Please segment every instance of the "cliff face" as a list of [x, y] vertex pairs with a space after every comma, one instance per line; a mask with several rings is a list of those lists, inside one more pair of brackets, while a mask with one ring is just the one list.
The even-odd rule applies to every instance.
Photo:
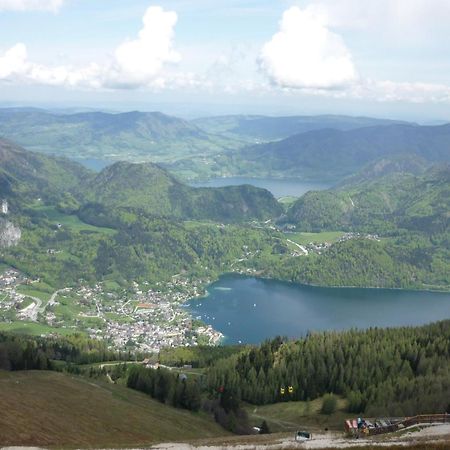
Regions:
[[17, 227], [12, 223], [5, 219], [0, 218], [0, 248], [5, 248], [17, 245], [21, 237], [21, 231], [19, 227]]

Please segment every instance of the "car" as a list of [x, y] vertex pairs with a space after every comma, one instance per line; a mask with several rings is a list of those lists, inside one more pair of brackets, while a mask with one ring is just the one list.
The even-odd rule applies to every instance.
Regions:
[[312, 434], [310, 432], [304, 431], [297, 431], [295, 435], [295, 441], [300, 442], [302, 442], [313, 439], [312, 438]]

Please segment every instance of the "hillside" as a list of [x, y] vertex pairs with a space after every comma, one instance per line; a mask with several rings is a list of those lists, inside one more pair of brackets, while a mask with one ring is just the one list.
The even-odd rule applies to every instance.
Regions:
[[166, 162], [194, 156], [200, 160], [206, 155], [222, 151], [227, 147], [235, 148], [240, 144], [229, 139], [209, 134], [187, 121], [157, 112], [131, 112], [123, 113], [85, 112], [73, 114], [57, 114], [41, 110], [13, 108], [14, 109], [0, 109], [0, 136], [13, 140], [27, 149], [82, 160], [93, 158], [114, 161], [120, 160], [149, 161]]
[[388, 126], [378, 126], [345, 131], [331, 129], [312, 131], [295, 135], [280, 141], [256, 145], [224, 155], [216, 163], [225, 171], [238, 171], [240, 175], [248, 175], [339, 180], [360, 170], [369, 163], [385, 157], [392, 157], [406, 154], [418, 156], [429, 163], [450, 162], [450, 125], [434, 126], [390, 125]]
[[[449, 272], [450, 250], [449, 242], [450, 234], [450, 165], [433, 167], [420, 174], [396, 171], [406, 166], [396, 162], [390, 163], [386, 162], [365, 168], [363, 172], [352, 177], [339, 187], [331, 190], [319, 192], [310, 191], [291, 205], [284, 220], [295, 225], [298, 231], [332, 231], [341, 230], [354, 233], [319, 254], [307, 259], [286, 261], [274, 271], [274, 276], [283, 276], [295, 281], [313, 285], [377, 287], [407, 287], [435, 289], [448, 289], [450, 282]], [[413, 165], [413, 172], [418, 168]]]
[[150, 163], [135, 164], [120, 162], [106, 168], [90, 181], [82, 186], [81, 193], [82, 197], [88, 201], [102, 204], [109, 207], [123, 207], [140, 209], [153, 216], [174, 217], [184, 219], [205, 219], [219, 221], [232, 222], [255, 219], [265, 219], [276, 217], [281, 214], [282, 208], [269, 191], [248, 185], [219, 188], [193, 188], [181, 183], [166, 171], [158, 166]]
[[[222, 224], [233, 222], [239, 223], [278, 217], [283, 209], [268, 191], [250, 186], [238, 186], [226, 188], [193, 188], [181, 183], [164, 170], [153, 164], [116, 163], [96, 175], [70, 161], [27, 151], [3, 140], [1, 156], [3, 183], [0, 199], [8, 199], [8, 215], [1, 214], [0, 227], [0, 262], [42, 279], [51, 286], [71, 285], [81, 278], [90, 282], [107, 278], [125, 284], [135, 279], [144, 279], [153, 283], [170, 280], [173, 275], [186, 271], [197, 277], [217, 276], [244, 256], [244, 248], [255, 253], [273, 246], [273, 240], [268, 230], [257, 230], [247, 225], [231, 226]], [[187, 220], [198, 220], [218, 223], [183, 223]]]
[[[420, 413], [445, 412], [450, 406], [448, 402], [450, 391], [450, 349], [447, 344], [450, 336], [450, 321], [443, 321], [419, 327], [404, 327], [385, 329], [352, 330], [341, 332], [312, 332], [298, 340], [288, 340], [279, 337], [224, 360], [219, 360], [206, 375], [210, 387], [223, 383], [234, 394], [253, 405], [263, 405], [294, 401], [311, 401], [329, 393], [346, 396], [347, 402], [347, 412], [353, 414], [365, 414], [369, 417], [384, 415], [397, 417], [414, 415]], [[291, 392], [281, 388], [291, 386]]]
[[0, 417], [0, 445], [9, 446], [74, 447], [78, 448], [97, 447], [107, 447], [111, 448], [144, 446], [160, 441], [179, 441], [227, 435], [227, 432], [202, 413], [194, 413], [164, 405], [143, 394], [121, 386], [108, 384], [92, 379], [86, 379], [58, 373], [42, 371], [18, 372], [0, 372], [0, 390], [2, 394], [2, 413]]
[[18, 194], [25, 195], [34, 195], [40, 197], [46, 197], [54, 195], [58, 195], [65, 191], [72, 189], [80, 183], [85, 181], [90, 175], [90, 172], [82, 166], [74, 162], [67, 159], [47, 156], [41, 154], [30, 152], [11, 142], [0, 138], [0, 197], [7, 197]]
[[385, 231], [401, 228], [429, 233], [446, 231], [450, 224], [448, 213], [450, 209], [450, 165], [429, 169], [426, 173], [419, 175], [402, 171], [404, 165], [377, 162], [372, 168], [365, 169], [362, 173], [351, 178], [337, 189], [319, 192], [309, 192], [293, 204], [288, 211], [287, 220], [298, 225], [299, 229], [311, 231], [334, 230], [364, 231], [381, 233]]
[[244, 139], [249, 142], [281, 140], [296, 134], [303, 133], [310, 131], [324, 129], [348, 130], [365, 127], [401, 123], [403, 122], [398, 121], [360, 117], [330, 115], [308, 116], [291, 116], [273, 117], [253, 115], [230, 115], [226, 116], [218, 116], [201, 118], [191, 121], [200, 128], [209, 133], [218, 134], [237, 139]]

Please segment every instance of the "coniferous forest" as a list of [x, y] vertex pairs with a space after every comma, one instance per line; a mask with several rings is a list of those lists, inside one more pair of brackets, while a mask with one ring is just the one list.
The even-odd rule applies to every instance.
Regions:
[[[93, 368], [92, 364], [107, 361], [129, 361], [111, 368], [112, 379], [123, 381], [130, 388], [141, 391], [162, 402], [175, 407], [196, 411], [203, 409], [213, 414], [217, 421], [233, 431], [244, 432], [247, 428], [245, 415], [241, 407], [243, 402], [259, 405], [300, 400], [313, 400], [328, 394], [335, 394], [346, 398], [348, 414], [406, 416], [418, 414], [450, 412], [450, 321], [443, 321], [426, 326], [315, 333], [296, 341], [285, 340], [280, 337], [256, 346], [215, 348], [211, 359], [211, 348], [207, 347], [185, 352], [177, 351], [171, 357], [167, 353], [160, 355], [180, 367], [180, 371], [170, 371], [165, 368], [148, 368], [130, 361], [141, 361], [144, 355], [110, 352], [103, 343], [78, 336], [63, 338], [43, 338], [0, 334], [0, 370], [53, 370], [77, 373], [86, 376], [103, 376], [107, 373], [104, 367]], [[202, 360], [204, 368], [194, 376], [183, 374], [185, 364], [196, 365]]]
[[329, 393], [344, 395], [348, 400], [348, 411], [373, 416], [380, 414], [398, 416], [449, 411], [450, 406], [450, 320], [422, 327], [408, 327], [392, 329], [370, 329], [365, 331], [329, 332], [310, 335], [298, 341], [284, 342], [280, 337], [240, 354], [220, 361], [208, 370], [208, 385], [211, 392], [223, 385], [234, 391], [234, 395], [245, 401], [258, 405], [295, 400], [311, 400]]

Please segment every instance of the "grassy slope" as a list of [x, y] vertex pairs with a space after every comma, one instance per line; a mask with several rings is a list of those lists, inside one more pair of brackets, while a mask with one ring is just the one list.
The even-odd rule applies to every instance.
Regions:
[[326, 232], [315, 233], [305, 232], [289, 233], [285, 233], [285, 236], [289, 239], [300, 244], [306, 245], [312, 242], [319, 243], [333, 243], [343, 236], [344, 232], [338, 231], [324, 231]]
[[225, 435], [227, 433], [206, 416], [172, 408], [159, 403], [142, 394], [117, 385], [111, 385], [52, 372], [0, 372], [0, 389], [2, 400], [2, 413], [0, 417], [0, 445], [22, 445], [68, 447], [120, 447], [146, 445], [154, 442], [167, 441], [181, 441]]
[[69, 335], [74, 333], [75, 331], [79, 333], [83, 333], [82, 331], [71, 329], [73, 328], [58, 328], [34, 322], [15, 321], [13, 322], [9, 323], [0, 322], [0, 331], [5, 331], [17, 334], [30, 335], [39, 336], [43, 334], [54, 333], [60, 335]]
[[352, 415], [345, 412], [346, 402], [343, 398], [338, 400], [338, 407], [336, 412], [330, 415], [325, 415], [320, 413], [323, 401], [321, 397], [315, 400], [308, 402], [301, 401], [285, 402], [261, 406], [248, 405], [246, 408], [253, 426], [260, 426], [263, 420], [267, 422], [271, 432], [284, 432], [304, 429], [315, 432], [322, 431], [326, 428], [331, 430], [342, 431], [344, 421]]

